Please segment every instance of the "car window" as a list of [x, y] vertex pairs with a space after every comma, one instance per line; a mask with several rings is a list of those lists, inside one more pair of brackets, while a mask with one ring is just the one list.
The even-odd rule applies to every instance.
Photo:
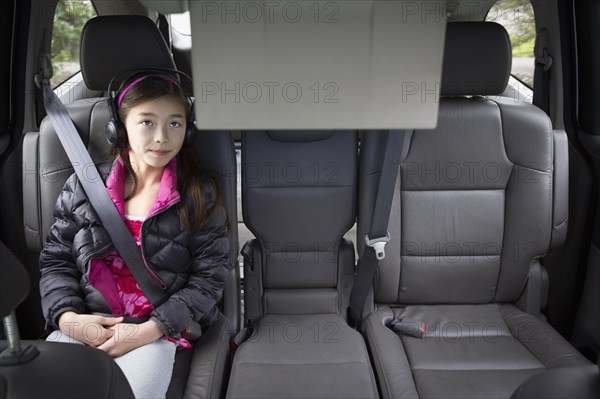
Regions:
[[55, 11], [52, 34], [51, 53], [51, 58], [53, 69], [53, 75], [51, 79], [51, 84], [54, 89], [68, 79], [80, 71], [79, 54], [80, 37], [84, 24], [90, 19], [98, 15], [92, 4], [89, 0], [59, 0]]
[[513, 58], [511, 74], [520, 81], [530, 88], [533, 88], [534, 70], [535, 65], [534, 54], [534, 50], [536, 35], [536, 31], [533, 7], [529, 0], [499, 0], [490, 10], [487, 15], [486, 20], [498, 23], [504, 26], [509, 33], [512, 46], [512, 54]]
[[178, 14], [172, 14], [169, 16], [171, 25], [173, 30], [177, 31], [181, 35], [191, 36], [191, 29], [189, 17], [189, 12], [185, 12]]

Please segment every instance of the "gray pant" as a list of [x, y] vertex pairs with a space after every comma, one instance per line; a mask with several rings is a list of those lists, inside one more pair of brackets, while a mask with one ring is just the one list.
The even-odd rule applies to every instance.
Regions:
[[[114, 359], [125, 375], [131, 387], [136, 399], [157, 398], [165, 398], [166, 393], [170, 382], [173, 370], [176, 347], [174, 343], [161, 339], [138, 348]], [[81, 344], [83, 343], [59, 331], [54, 331], [48, 336], [47, 341]]]

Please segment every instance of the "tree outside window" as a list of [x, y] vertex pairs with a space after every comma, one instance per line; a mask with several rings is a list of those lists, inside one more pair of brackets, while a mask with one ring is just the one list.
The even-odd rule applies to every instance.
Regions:
[[534, 67], [535, 67], [534, 50], [536, 35], [536, 31], [533, 7], [529, 0], [500, 0], [489, 10], [486, 20], [498, 23], [504, 26], [508, 32], [511, 40], [513, 61], [511, 74], [531, 88], [533, 87]]
[[59, 0], [56, 9], [54, 17], [51, 48], [51, 57], [53, 68], [53, 76], [51, 80], [52, 87], [56, 87], [66, 80], [80, 71], [79, 54], [80, 37], [84, 24], [90, 19], [97, 15], [92, 3], [87, 0]]

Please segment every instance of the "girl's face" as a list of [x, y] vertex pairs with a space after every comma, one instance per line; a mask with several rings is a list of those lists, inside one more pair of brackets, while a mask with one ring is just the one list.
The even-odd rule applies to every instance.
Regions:
[[181, 103], [170, 97], [164, 96], [151, 101], [144, 102], [130, 109], [124, 121], [127, 133], [130, 150], [129, 154], [132, 165], [136, 171], [143, 171], [149, 167], [156, 168], [163, 168], [177, 155], [181, 148], [185, 137], [186, 123], [186, 110]]

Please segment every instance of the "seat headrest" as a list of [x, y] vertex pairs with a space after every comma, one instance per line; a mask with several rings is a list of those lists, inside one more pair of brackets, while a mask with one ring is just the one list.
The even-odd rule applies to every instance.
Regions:
[[30, 283], [29, 276], [21, 262], [15, 256], [6, 246], [4, 243], [0, 242], [0, 268], [2, 271], [2, 277], [0, 280], [0, 319], [8, 315], [26, 298], [29, 293], [30, 287]]
[[92, 90], [105, 91], [112, 77], [124, 69], [154, 67], [175, 69], [174, 61], [166, 43], [159, 30], [148, 17], [130, 15], [128, 16], [102, 16], [91, 19], [84, 26], [81, 37], [80, 58], [82, 74], [87, 87]]
[[504, 27], [496, 23], [490, 22], [455, 22], [447, 24], [441, 91], [441, 96], [482, 95], [499, 95], [503, 93], [507, 85], [511, 69], [512, 53], [510, 39]]

